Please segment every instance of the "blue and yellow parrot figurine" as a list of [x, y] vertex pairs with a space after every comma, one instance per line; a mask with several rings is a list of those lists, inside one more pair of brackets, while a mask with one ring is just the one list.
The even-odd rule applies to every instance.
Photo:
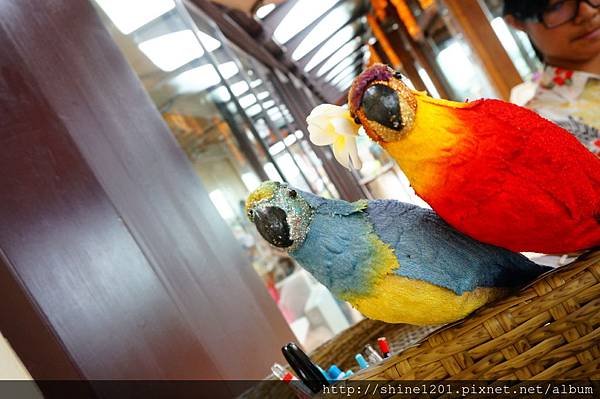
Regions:
[[476, 241], [456, 231], [430, 210], [393, 200], [362, 200], [352, 203], [340, 200], [327, 199], [291, 188], [286, 184], [267, 181], [250, 194], [246, 202], [247, 215], [262, 236], [272, 245], [287, 250], [294, 259], [339, 298], [349, 302], [367, 317], [393, 323], [406, 323], [418, 325], [441, 324], [459, 320], [481, 306], [502, 296], [532, 280], [549, 269], [535, 264], [520, 254]]

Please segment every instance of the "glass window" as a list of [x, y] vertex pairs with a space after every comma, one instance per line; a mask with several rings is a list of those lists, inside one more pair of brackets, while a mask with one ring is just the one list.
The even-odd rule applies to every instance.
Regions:
[[535, 72], [541, 69], [542, 63], [537, 56], [533, 47], [526, 33], [514, 29], [506, 24], [502, 16], [502, 3], [498, 0], [485, 0], [482, 5], [499, 40], [513, 62], [519, 73], [524, 80], [529, 80]]
[[475, 56], [461, 35], [457, 35], [441, 44], [436, 55], [436, 60], [458, 99], [463, 101], [471, 99], [497, 97], [496, 93], [489, 81], [483, 70], [476, 60]]
[[317, 1], [311, 0], [298, 0], [297, 3], [284, 18], [273, 33], [273, 37], [279, 44], [284, 44], [308, 25], [314, 21], [333, 6], [338, 0], [321, 0]]
[[323, 18], [306, 36], [293, 52], [292, 55], [292, 59], [296, 60], [300, 59], [322, 42], [323, 38], [328, 36], [331, 32], [335, 32], [350, 20], [352, 16], [353, 10], [356, 6], [356, 1], [349, 1], [341, 4]]
[[[427, 50], [434, 59], [443, 80], [448, 86], [453, 100], [463, 101], [481, 98], [498, 98], [497, 94], [485, 72], [478, 57], [472, 50], [462, 33], [458, 24], [443, 5], [439, 3], [439, 23], [435, 23], [435, 31], [429, 33], [427, 37]], [[424, 76], [427, 72], [417, 69], [420, 76]], [[430, 84], [431, 79], [424, 79], [425, 84]]]
[[300, 189], [333, 198], [338, 195], [320, 160], [312, 150], [301, 128], [273, 84], [274, 76], [271, 71], [228, 42], [214, 24], [202, 15], [190, 16], [180, 3], [169, 0], [119, 1], [97, 0], [100, 16], [150, 96], [197, 173], [213, 204], [225, 223], [229, 226], [301, 343], [310, 348], [317, 346], [360, 318], [352, 315], [347, 304], [338, 302], [330, 293], [298, 267], [285, 253], [270, 246], [258, 234], [255, 228], [246, 218], [244, 207], [246, 196], [265, 179], [287, 181]]

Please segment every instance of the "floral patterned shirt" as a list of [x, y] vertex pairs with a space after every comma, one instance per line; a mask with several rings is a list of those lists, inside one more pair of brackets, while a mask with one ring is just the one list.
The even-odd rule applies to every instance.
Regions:
[[600, 155], [600, 75], [577, 71], [572, 71], [547, 65], [541, 73], [536, 74], [531, 82], [527, 82], [514, 87], [511, 93], [511, 102], [532, 109], [542, 116], [556, 123], [570, 132], [593, 153]]

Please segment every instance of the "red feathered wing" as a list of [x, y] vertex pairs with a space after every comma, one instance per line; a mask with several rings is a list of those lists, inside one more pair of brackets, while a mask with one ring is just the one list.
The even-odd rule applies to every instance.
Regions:
[[424, 197], [440, 215], [456, 228], [480, 240], [514, 250], [550, 253], [565, 253], [600, 245], [600, 159], [590, 152], [565, 130], [528, 110], [499, 100], [478, 100], [468, 107], [451, 110], [465, 128], [461, 133], [460, 147], [450, 163], [446, 165], [441, 187]]

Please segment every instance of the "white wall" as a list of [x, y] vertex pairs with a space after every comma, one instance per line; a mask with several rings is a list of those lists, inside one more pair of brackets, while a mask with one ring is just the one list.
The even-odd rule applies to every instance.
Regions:
[[31, 376], [6, 339], [5, 339], [0, 332], [0, 380], [32, 380]]
[[[32, 380], [32, 377], [23, 364], [6, 339], [0, 334], [0, 380]], [[0, 384], [0, 398], [36, 399], [43, 399], [43, 396], [35, 383], [24, 383], [20, 382], [10, 383], [6, 383]]]

